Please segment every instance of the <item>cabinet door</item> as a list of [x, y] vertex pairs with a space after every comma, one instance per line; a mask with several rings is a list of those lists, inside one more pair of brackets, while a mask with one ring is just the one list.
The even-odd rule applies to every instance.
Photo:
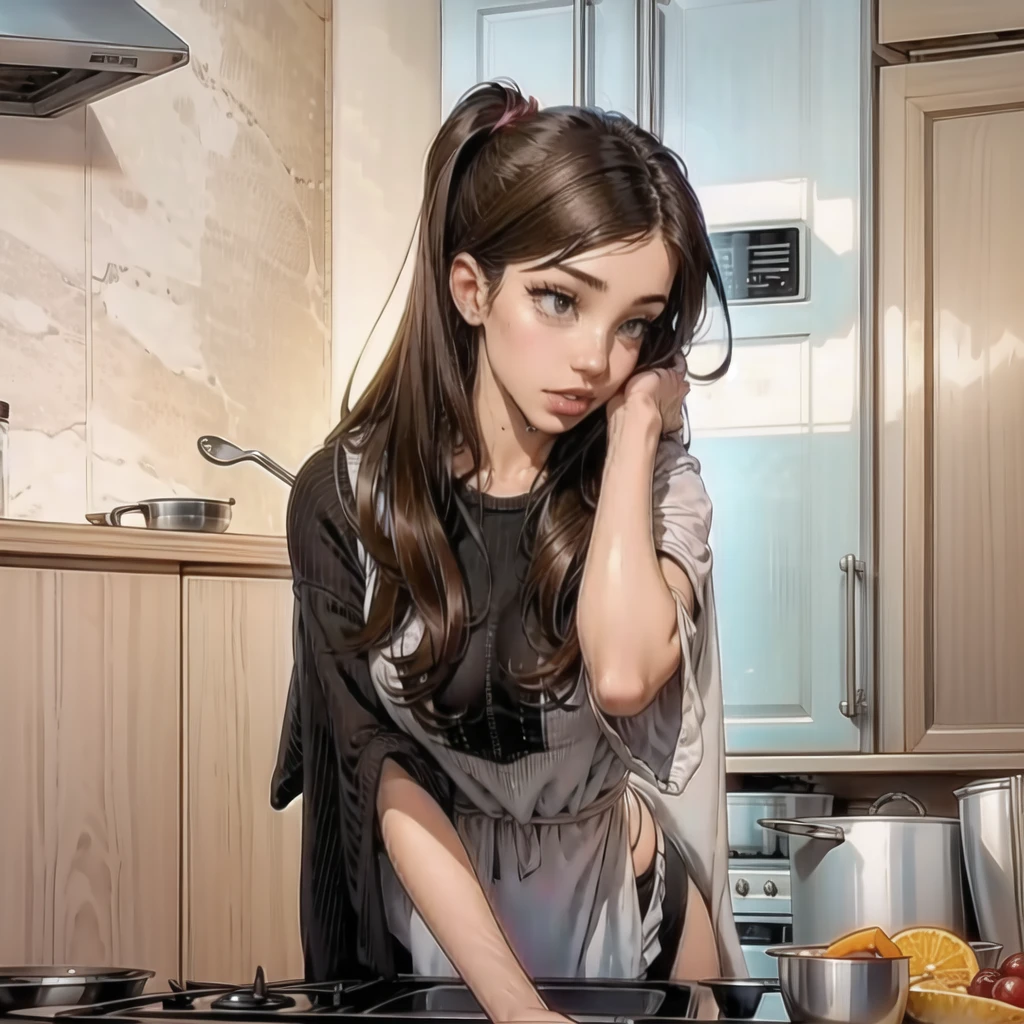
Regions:
[[[512, 79], [526, 95], [535, 95], [542, 106], [572, 104], [577, 95], [582, 104], [614, 110], [635, 119], [637, 79], [637, 3], [633, 0], [442, 0], [442, 46], [443, 116], [447, 115], [463, 93], [479, 82], [502, 77]], [[579, 87], [573, 89], [578, 65]]]
[[573, 0], [442, 0], [442, 116], [446, 116], [462, 95], [475, 84], [500, 77], [511, 78], [526, 95], [534, 95], [543, 106], [571, 104], [573, 100], [574, 19]]
[[1019, 621], [1024, 600], [1024, 297], [1021, 287], [1020, 241], [1024, 234], [1021, 182], [1024, 165], [1024, 53], [885, 68], [881, 71], [880, 273], [881, 392], [880, 461], [881, 670], [886, 701], [883, 736], [889, 749], [916, 751], [1019, 751], [1024, 749], [1024, 632]]
[[157, 972], [152, 985], [165, 990], [168, 978], [179, 977], [179, 581], [177, 576], [0, 568], [0, 769], [5, 780], [0, 795], [0, 960], [9, 964], [70, 964], [148, 968]]
[[[795, 257], [807, 268], [803, 296], [730, 304], [735, 345], [731, 369], [721, 382], [693, 389], [688, 399], [693, 443], [714, 508], [712, 535], [729, 753], [858, 751], [870, 736], [868, 711], [851, 720], [839, 709], [848, 692], [848, 644], [856, 654], [855, 689], [870, 692], [863, 573], [855, 588], [855, 629], [849, 629], [842, 558], [850, 553], [869, 563], [870, 492], [862, 442], [862, 241], [860, 92], [862, 79], [861, 9], [858, 0], [672, 0], [661, 5], [663, 140], [683, 157], [712, 232], [792, 224], [802, 240]], [[721, 347], [697, 347], [690, 358], [693, 369], [706, 372], [721, 360]]]
[[188, 578], [185, 583], [186, 816], [185, 933], [184, 965], [188, 978], [210, 981], [250, 982], [261, 964], [270, 980], [302, 978], [304, 968], [299, 933], [298, 896], [301, 826], [299, 801], [282, 814], [270, 808], [270, 785], [292, 662], [292, 594], [289, 580]]
[[1024, 4], [1019, 0], [947, 0], [940, 2], [933, 0], [878, 0], [878, 42], [890, 45], [925, 41], [933, 46], [943, 38], [1019, 31], [1024, 29]]

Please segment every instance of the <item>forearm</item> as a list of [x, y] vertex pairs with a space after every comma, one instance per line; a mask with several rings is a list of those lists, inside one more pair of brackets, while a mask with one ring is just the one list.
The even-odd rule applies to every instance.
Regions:
[[549, 1018], [534, 987], [507, 942], [482, 889], [457, 832], [436, 801], [391, 759], [385, 761], [378, 793], [378, 815], [385, 847], [396, 874], [430, 931], [492, 1021], [518, 1021]]
[[577, 623], [582, 655], [598, 706], [611, 715], [632, 715], [646, 707], [679, 665], [680, 652], [675, 603], [664, 577], [654, 545], [652, 517], [652, 479], [661, 431], [660, 417], [642, 405], [620, 407], [609, 419], [608, 449], [591, 541], [581, 585]]

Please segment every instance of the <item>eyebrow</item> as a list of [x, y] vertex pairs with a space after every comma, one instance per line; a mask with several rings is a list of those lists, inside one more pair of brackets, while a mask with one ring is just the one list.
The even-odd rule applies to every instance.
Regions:
[[[573, 277], [597, 291], [605, 292], [609, 289], [606, 281], [577, 268], [563, 263], [555, 263], [551, 265], [553, 269], [557, 269]], [[654, 293], [641, 296], [635, 301], [634, 305], [654, 304], [656, 303], [667, 304], [667, 297], [659, 293]]]

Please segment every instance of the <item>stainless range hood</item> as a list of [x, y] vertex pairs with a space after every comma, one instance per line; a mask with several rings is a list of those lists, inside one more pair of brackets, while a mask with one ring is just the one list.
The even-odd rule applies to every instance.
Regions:
[[189, 63], [189, 46], [133, 0], [0, 0], [0, 116], [53, 117]]

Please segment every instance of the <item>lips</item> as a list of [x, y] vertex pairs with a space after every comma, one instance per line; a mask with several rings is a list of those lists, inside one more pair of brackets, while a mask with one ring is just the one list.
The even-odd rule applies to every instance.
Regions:
[[593, 401], [593, 396], [584, 392], [576, 393], [547, 391], [546, 393], [549, 410], [556, 415], [573, 416], [583, 415], [590, 407]]

